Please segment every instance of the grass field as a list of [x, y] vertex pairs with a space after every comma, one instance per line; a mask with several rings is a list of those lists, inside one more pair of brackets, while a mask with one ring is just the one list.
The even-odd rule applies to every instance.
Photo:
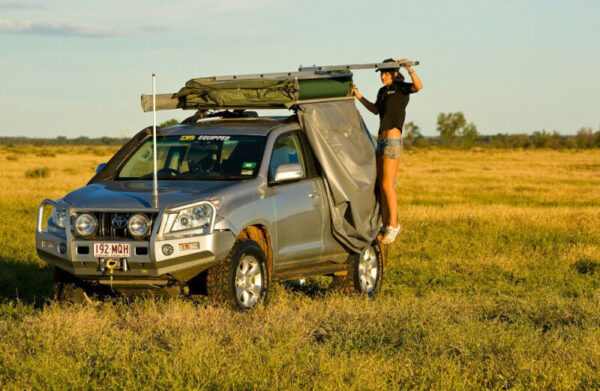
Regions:
[[98, 305], [74, 306], [51, 301], [51, 270], [36, 257], [34, 240], [35, 212], [41, 199], [58, 197], [84, 184], [115, 149], [96, 147], [31, 147], [27, 149], [1, 147], [0, 158], [0, 389], [299, 389], [593, 389], [600, 389], [600, 151], [454, 151], [438, 149], [409, 151], [403, 161], [398, 182], [400, 218], [405, 231], [390, 250], [382, 293], [374, 300], [344, 296], [328, 291], [325, 277], [310, 281], [306, 290], [293, 292], [275, 284], [269, 305], [247, 315], [189, 300], [139, 300], [129, 303], [110, 301]]

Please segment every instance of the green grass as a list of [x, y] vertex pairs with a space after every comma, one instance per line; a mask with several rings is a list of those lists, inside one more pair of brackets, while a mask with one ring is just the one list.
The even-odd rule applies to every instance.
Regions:
[[44, 178], [48, 176], [51, 170], [47, 167], [39, 167], [41, 168], [37, 168], [30, 170], [25, 171], [25, 176], [28, 178]]
[[83, 147], [56, 154], [48, 178], [24, 178], [24, 172], [45, 162], [32, 151], [15, 161], [0, 157], [6, 166], [0, 175], [0, 389], [404, 389], [564, 389], [583, 390], [600, 388], [600, 213], [599, 152], [516, 151], [470, 152], [431, 150], [408, 151], [403, 162], [398, 182], [400, 219], [405, 231], [389, 252], [382, 293], [374, 300], [343, 296], [327, 290], [328, 278], [312, 279], [306, 288], [296, 292], [274, 284], [269, 304], [252, 313], [239, 313], [211, 305], [202, 299], [112, 301], [81, 307], [51, 301], [51, 270], [35, 255], [34, 234], [36, 207], [44, 197], [56, 198], [86, 182], [97, 163], [107, 160], [96, 150]]

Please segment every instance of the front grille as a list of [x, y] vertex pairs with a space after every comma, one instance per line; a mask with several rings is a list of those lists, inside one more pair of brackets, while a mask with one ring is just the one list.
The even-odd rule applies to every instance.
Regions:
[[[95, 234], [91, 237], [86, 237], [85, 239], [103, 240], [110, 239], [119, 239], [147, 241], [150, 237], [157, 213], [145, 213], [101, 212], [84, 212], [94, 215], [96, 218], [98, 223], [98, 227]], [[138, 213], [146, 215], [150, 221], [150, 226], [147, 235], [140, 239], [135, 239], [129, 232], [127, 228], [127, 224], [131, 216]], [[80, 237], [74, 229], [73, 231], [75, 236]]]

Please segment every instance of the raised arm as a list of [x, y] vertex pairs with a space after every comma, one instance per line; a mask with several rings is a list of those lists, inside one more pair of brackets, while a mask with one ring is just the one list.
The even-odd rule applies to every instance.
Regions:
[[[412, 92], [417, 92], [423, 88], [423, 85], [420, 79], [413, 69], [409, 66], [404, 67], [407, 71], [413, 83]], [[408, 61], [408, 59], [402, 59], [397, 61], [400, 65]]]
[[351, 91], [352, 91], [352, 93], [355, 97], [357, 99], [362, 103], [365, 108], [374, 114], [377, 115], [379, 114], [377, 107], [371, 102], [362, 96], [356, 87], [353, 87]]

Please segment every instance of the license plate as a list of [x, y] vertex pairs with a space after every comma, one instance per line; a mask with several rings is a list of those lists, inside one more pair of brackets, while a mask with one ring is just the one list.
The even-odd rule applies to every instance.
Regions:
[[126, 243], [97, 242], [94, 242], [94, 257], [101, 258], [126, 258], [130, 257], [130, 244]]

